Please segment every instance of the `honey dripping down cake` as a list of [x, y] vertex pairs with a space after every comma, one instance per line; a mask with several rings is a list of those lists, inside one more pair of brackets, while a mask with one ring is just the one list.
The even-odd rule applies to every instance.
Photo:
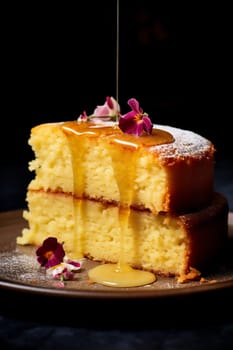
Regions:
[[63, 242], [67, 255], [75, 259], [85, 258], [101, 262], [98, 267], [89, 271], [89, 277], [96, 282], [114, 286], [134, 286], [155, 282], [156, 275], [177, 277], [179, 281], [198, 278], [201, 269], [206, 267], [222, 252], [228, 236], [228, 202], [223, 195], [214, 191], [215, 146], [209, 140], [191, 131], [163, 125], [153, 125], [148, 115], [144, 113], [136, 99], [130, 99], [128, 103], [132, 110], [123, 115], [117, 102], [111, 97], [107, 97], [104, 105], [96, 108], [90, 117], [85, 112], [75, 121], [42, 124], [32, 128], [29, 143], [35, 154], [35, 159], [29, 163], [29, 170], [35, 172], [35, 177], [29, 184], [26, 198], [29, 207], [22, 214], [28, 225], [17, 239], [17, 244], [39, 246], [44, 239], [52, 236]]

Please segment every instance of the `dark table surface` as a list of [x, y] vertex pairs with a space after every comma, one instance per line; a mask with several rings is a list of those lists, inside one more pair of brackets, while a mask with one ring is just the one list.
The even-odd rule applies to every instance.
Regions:
[[[90, 349], [141, 349], [145, 350], [160, 349], [213, 349], [233, 349], [233, 287], [183, 296], [175, 296], [163, 298], [121, 299], [104, 299], [55, 297], [47, 295], [39, 295], [0, 288], [0, 349]], [[11, 165], [5, 165], [0, 174], [1, 192], [1, 211], [9, 211], [23, 207], [27, 180], [27, 171], [22, 167], [15, 167]], [[217, 191], [225, 194], [229, 202], [230, 211], [233, 211], [233, 159], [221, 157], [217, 160], [216, 165], [215, 187]]]

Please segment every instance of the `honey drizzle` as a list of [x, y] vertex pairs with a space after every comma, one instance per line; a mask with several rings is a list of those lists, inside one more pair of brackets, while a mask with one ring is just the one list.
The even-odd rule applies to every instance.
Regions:
[[[150, 135], [145, 136], [141, 139], [131, 135], [125, 135], [117, 128], [88, 123], [67, 122], [61, 127], [67, 137], [69, 148], [70, 148], [74, 181], [73, 182], [73, 199], [74, 231], [74, 244], [77, 249], [75, 252], [77, 258], [82, 258], [84, 253], [83, 245], [85, 232], [82, 228], [86, 225], [83, 221], [82, 205], [84, 190], [84, 182], [85, 170], [82, 165], [85, 155], [86, 148], [85, 144], [86, 136], [91, 137], [99, 137], [103, 136], [103, 141], [108, 150], [112, 160], [112, 164], [120, 195], [119, 214], [119, 231], [120, 243], [119, 259], [117, 263], [100, 265], [88, 271], [89, 277], [92, 281], [109, 286], [120, 287], [130, 287], [143, 285], [152, 283], [156, 280], [156, 276], [150, 272], [133, 269], [128, 263], [125, 258], [125, 234], [128, 230], [130, 215], [130, 208], [132, 203], [133, 187], [136, 169], [138, 149], [141, 145], [148, 146], [174, 141], [171, 135], [161, 130], [161, 133], [156, 130], [156, 138], [154, 132]], [[119, 163], [119, 146], [123, 148], [121, 153], [121, 159]], [[123, 187], [120, 185], [124, 183]], [[128, 189], [126, 192], [125, 187]]]
[[[124, 151], [120, 153], [121, 155], [121, 160], [119, 163], [119, 149], [115, 146], [120, 143], [118, 138], [113, 138], [109, 148], [110, 153], [112, 160], [112, 164], [120, 195], [120, 200], [118, 214], [119, 212], [120, 236], [120, 253], [119, 260], [117, 266], [117, 271], [121, 271], [122, 269], [127, 263], [125, 260], [125, 245], [124, 241], [125, 237], [125, 233], [128, 231], [128, 227], [130, 215], [130, 207], [132, 203], [133, 187], [136, 169], [136, 160], [138, 145], [133, 143], [124, 143]], [[124, 191], [126, 187], [129, 191]]]
[[67, 137], [68, 145], [70, 150], [72, 167], [73, 177], [73, 213], [74, 227], [73, 242], [74, 252], [72, 258], [82, 259], [84, 255], [83, 251], [84, 251], [83, 245], [84, 243], [84, 230], [85, 224], [83, 221], [83, 203], [85, 168], [81, 165], [83, 164], [86, 150], [86, 144], [85, 142], [87, 133], [90, 136], [94, 136], [95, 134], [87, 131], [83, 131], [79, 132], [73, 128], [63, 127], [63, 132]]

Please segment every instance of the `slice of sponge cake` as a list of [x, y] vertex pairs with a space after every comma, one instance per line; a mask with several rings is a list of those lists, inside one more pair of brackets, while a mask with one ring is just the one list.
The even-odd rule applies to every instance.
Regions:
[[184, 275], [192, 268], [197, 268], [207, 263], [221, 251], [227, 236], [227, 225], [228, 205], [226, 200], [222, 195], [214, 193], [213, 183], [214, 173], [214, 146], [208, 139], [189, 131], [162, 125], [154, 126], [151, 134], [139, 137], [123, 133], [116, 123], [74, 122], [40, 124], [32, 129], [29, 142], [35, 154], [35, 159], [30, 162], [29, 169], [35, 172], [35, 177], [29, 185], [27, 194], [28, 208], [23, 214], [30, 227], [24, 229], [21, 236], [17, 238], [17, 243], [39, 245], [47, 236], [53, 236], [64, 242], [66, 252], [74, 258], [84, 256], [94, 260], [105, 262], [117, 262], [120, 254], [122, 224], [121, 220], [122, 212], [126, 212], [127, 220], [124, 226], [124, 253], [125, 261], [134, 267], [159, 273], [163, 275]]

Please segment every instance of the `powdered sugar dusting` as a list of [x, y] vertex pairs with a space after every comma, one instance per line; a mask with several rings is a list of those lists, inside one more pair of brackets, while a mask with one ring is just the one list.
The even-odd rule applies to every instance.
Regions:
[[197, 133], [191, 131], [173, 127], [165, 125], [160, 125], [158, 124], [153, 127], [169, 132], [174, 138], [174, 142], [166, 144], [157, 145], [150, 148], [150, 150], [154, 152], [158, 152], [159, 159], [182, 158], [190, 157], [190, 156], [198, 158], [208, 153], [214, 149], [212, 142]]

